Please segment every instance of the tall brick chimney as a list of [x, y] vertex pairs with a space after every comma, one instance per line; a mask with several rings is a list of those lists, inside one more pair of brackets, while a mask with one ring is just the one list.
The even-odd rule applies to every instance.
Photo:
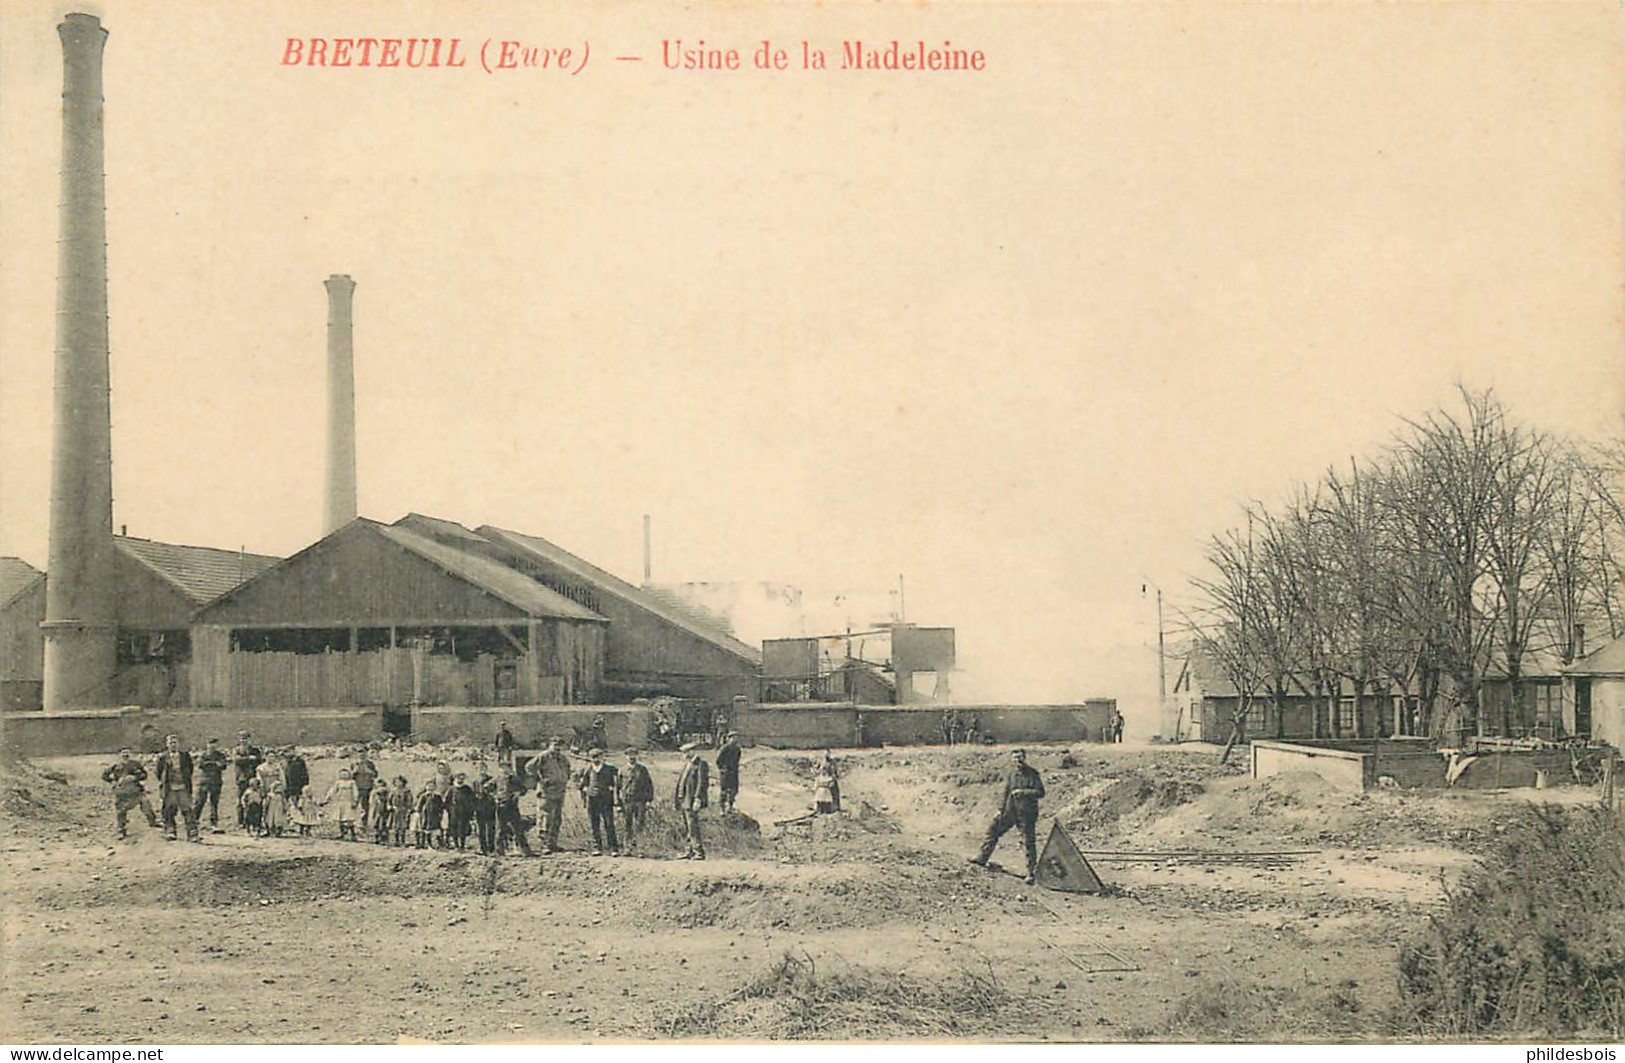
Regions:
[[49, 531], [47, 597], [44, 636], [43, 706], [48, 711], [112, 704], [116, 654], [107, 293], [102, 59], [107, 33], [93, 14], [68, 13], [58, 28], [64, 56], [63, 120], [52, 480]]
[[356, 284], [349, 276], [334, 274], [324, 282], [328, 297], [328, 431], [324, 533], [331, 533], [357, 517], [354, 360], [353, 355], [353, 294]]

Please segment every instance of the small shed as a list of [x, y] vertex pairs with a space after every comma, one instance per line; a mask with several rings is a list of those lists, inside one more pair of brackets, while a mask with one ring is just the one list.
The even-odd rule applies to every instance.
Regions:
[[197, 705], [239, 708], [438, 705], [469, 706], [593, 703], [603, 674], [605, 618], [519, 572], [482, 555], [397, 527], [359, 518], [204, 607], [192, 620], [192, 695]]

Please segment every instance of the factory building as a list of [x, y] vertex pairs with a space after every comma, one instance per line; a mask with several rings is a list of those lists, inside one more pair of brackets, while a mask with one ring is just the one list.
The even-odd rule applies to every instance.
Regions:
[[602, 616], [609, 623], [604, 650], [602, 699], [609, 703], [664, 694], [727, 704], [734, 696], [758, 697], [762, 657], [760, 651], [729, 635], [724, 629], [610, 573], [543, 538], [487, 525], [472, 530], [450, 521], [413, 514], [398, 521], [396, 526], [493, 560], [531, 578]]
[[602, 680], [606, 619], [588, 607], [491, 558], [419, 534], [409, 528], [359, 518], [198, 610], [192, 621], [192, 693], [196, 706], [251, 709], [380, 705], [394, 709], [415, 705], [505, 706], [594, 703]]
[[[113, 536], [112, 610], [115, 617], [115, 666], [111, 677], [97, 690], [86, 690], [81, 683], [69, 689], [73, 697], [112, 704], [168, 708], [190, 705], [191, 618], [202, 605], [275, 564], [278, 558], [237, 551], [165, 543], [126, 535]], [[7, 709], [36, 710], [42, 707], [43, 653], [42, 624], [46, 615], [49, 579], [23, 562], [11, 558], [0, 560], [0, 633], [6, 655], [0, 675]]]

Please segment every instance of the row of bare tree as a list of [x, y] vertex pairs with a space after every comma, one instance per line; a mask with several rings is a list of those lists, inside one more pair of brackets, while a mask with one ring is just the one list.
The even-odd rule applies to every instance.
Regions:
[[[1205, 575], [1193, 581], [1197, 602], [1190, 616], [1194, 643], [1239, 691], [1230, 743], [1244, 735], [1248, 716], [1259, 703], [1273, 704], [1278, 728], [1289, 699], [1310, 698], [1317, 736], [1340, 737], [1338, 702], [1351, 693], [1358, 736], [1414, 730], [1439, 735], [1452, 708], [1459, 726], [1483, 733], [1514, 733], [1513, 707], [1523, 704], [1523, 680], [1531, 655], [1554, 656], [1566, 664], [1585, 652], [1584, 631], [1616, 638], [1625, 619], [1619, 549], [1625, 536], [1625, 511], [1615, 490], [1620, 450], [1586, 445], [1518, 422], [1493, 393], [1459, 389], [1460, 409], [1439, 409], [1407, 422], [1380, 458], [1332, 468], [1279, 509], [1249, 505], [1242, 525], [1210, 540]], [[1484, 698], [1486, 682], [1505, 683], [1510, 695], [1491, 713]], [[1382, 709], [1398, 704], [1394, 722]]]

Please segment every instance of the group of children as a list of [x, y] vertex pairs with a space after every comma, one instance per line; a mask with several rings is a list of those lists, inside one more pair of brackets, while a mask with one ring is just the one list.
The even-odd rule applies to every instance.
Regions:
[[356, 822], [360, 799], [351, 771], [346, 768], [324, 796], [318, 797], [314, 788], [307, 785], [290, 795], [285, 780], [256, 777], [247, 782], [239, 797], [240, 824], [253, 836], [280, 837], [295, 827], [299, 836], [310, 836], [313, 828], [324, 822], [326, 806], [333, 806], [340, 837], [356, 840]]
[[337, 780], [322, 794], [310, 786], [291, 794], [285, 780], [278, 777], [270, 760], [243, 787], [240, 798], [240, 823], [255, 837], [282, 837], [296, 827], [298, 836], [307, 836], [330, 820], [336, 825], [338, 840], [360, 841], [365, 830], [376, 844], [406, 847], [466, 850], [473, 839], [482, 855], [504, 851], [514, 832], [506, 820], [499, 825], [504, 805], [509, 805], [510, 821], [519, 822], [517, 791], [508, 779], [496, 780], [486, 773], [471, 781], [465, 773], [453, 773], [445, 761], [438, 762], [435, 774], [415, 792], [404, 775], [396, 775], [392, 785], [379, 778], [369, 759], [362, 755], [352, 766], [341, 769]]

